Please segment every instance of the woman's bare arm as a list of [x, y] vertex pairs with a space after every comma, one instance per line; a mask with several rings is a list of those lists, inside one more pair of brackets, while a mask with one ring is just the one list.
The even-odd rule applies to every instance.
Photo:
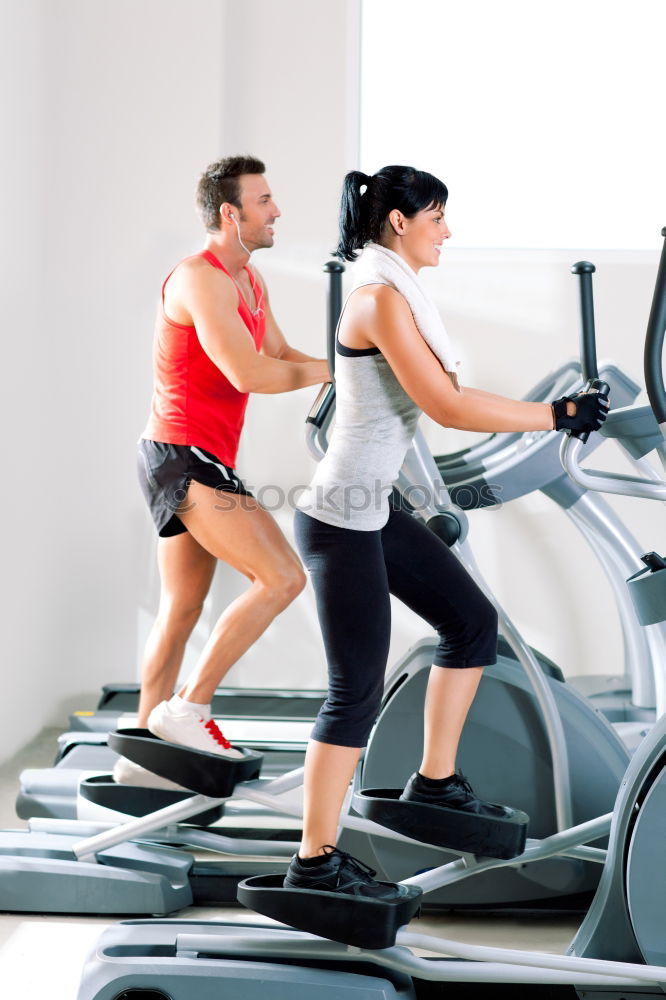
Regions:
[[355, 330], [363, 339], [379, 348], [405, 391], [426, 414], [443, 426], [473, 431], [490, 432], [539, 430], [553, 429], [553, 414], [549, 404], [516, 400], [478, 390], [457, 387], [419, 333], [406, 300], [394, 289], [385, 285], [372, 285], [358, 289], [348, 301], [345, 313], [345, 329], [353, 334]]

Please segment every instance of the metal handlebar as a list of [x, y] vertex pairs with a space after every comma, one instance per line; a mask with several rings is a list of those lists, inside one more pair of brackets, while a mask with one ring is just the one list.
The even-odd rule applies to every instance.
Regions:
[[579, 276], [580, 310], [581, 323], [580, 338], [580, 354], [583, 377], [586, 381], [598, 379], [598, 374], [592, 280], [592, 275], [596, 269], [594, 264], [588, 261], [580, 261], [572, 265], [571, 272]]
[[[326, 433], [335, 412], [335, 383], [331, 382], [322, 386], [306, 418], [306, 445], [311, 455], [319, 462], [327, 451]], [[330, 373], [334, 375], [336, 349], [336, 339], [337, 327], [342, 308], [342, 276], [346, 266], [338, 260], [329, 260], [322, 269], [329, 275], [327, 298], [327, 353]]]
[[585, 489], [600, 492], [666, 501], [666, 481], [637, 477], [580, 468], [580, 453], [585, 443], [576, 438], [564, 436], [560, 449], [560, 460], [565, 470], [572, 480]]
[[[664, 239], [645, 340], [644, 369], [646, 387], [651, 406], [664, 438], [666, 438], [666, 393], [662, 365], [662, 359], [666, 329], [666, 226], [660, 231]], [[666, 501], [666, 481], [649, 478], [635, 477], [581, 468], [578, 460], [586, 436], [573, 437], [568, 436], [563, 439], [560, 451], [560, 460], [565, 470], [573, 481], [583, 488], [595, 491]], [[581, 338], [581, 361], [584, 372], [592, 360], [596, 371], [596, 352], [591, 284], [594, 265], [584, 260], [572, 265], [572, 273], [580, 276], [582, 329]]]
[[327, 300], [327, 353], [330, 371], [334, 376], [335, 360], [335, 347], [337, 326], [342, 308], [342, 275], [345, 270], [345, 266], [340, 260], [330, 260], [325, 264], [323, 269], [329, 276], [329, 280]]
[[336, 392], [334, 383], [326, 383], [321, 388], [306, 418], [306, 445], [311, 455], [318, 461], [322, 459], [326, 450], [325, 435], [334, 413], [334, 405]]
[[663, 352], [666, 327], [666, 226], [660, 233], [665, 239], [661, 255], [646, 335], [644, 358], [644, 371], [647, 394], [655, 416], [665, 438], [666, 436], [666, 391], [663, 372]]

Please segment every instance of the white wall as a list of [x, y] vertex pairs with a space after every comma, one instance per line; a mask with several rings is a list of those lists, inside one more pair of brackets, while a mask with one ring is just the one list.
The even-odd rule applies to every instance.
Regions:
[[[150, 387], [150, 341], [159, 284], [176, 260], [200, 246], [201, 232], [191, 204], [200, 169], [219, 155], [247, 150], [263, 157], [282, 213], [275, 248], [255, 261], [268, 280], [274, 309], [291, 342], [316, 354], [323, 351], [325, 282], [321, 269], [335, 240], [338, 195], [343, 174], [356, 163], [357, 3], [304, 0], [221, 2], [214, 0], [117, 0], [111, 5], [89, 0], [27, 0], [3, 7], [0, 108], [7, 155], [2, 158], [5, 383], [2, 396], [7, 462], [3, 498], [5, 521], [2, 629], [7, 696], [0, 707], [0, 754], [9, 753], [47, 722], [63, 722], [68, 707], [90, 707], [101, 683], [135, 678], [138, 648], [156, 596], [152, 533], [134, 473], [134, 446], [146, 416]], [[575, 299], [567, 254], [473, 254], [449, 249], [433, 281], [451, 331], [463, 346], [474, 382], [493, 390], [520, 395], [550, 366], [576, 351]], [[476, 554], [510, 610], [544, 652], [576, 660], [569, 673], [617, 661], [617, 637], [603, 607], [586, 600], [579, 576], [597, 578], [588, 555], [577, 556], [572, 529], [557, 523], [538, 497], [474, 519]], [[252, 400], [238, 467], [250, 485], [306, 483], [312, 467], [303, 447], [303, 420], [314, 390]], [[595, 257], [599, 270], [596, 295], [602, 355], [614, 354], [640, 376], [640, 351], [655, 255]], [[309, 592], [281, 620], [229, 679], [241, 683], [318, 686], [324, 677], [319, 635]], [[647, 502], [627, 503], [627, 512], [650, 547], [660, 547], [658, 514]], [[203, 626], [242, 583], [230, 573], [221, 573]], [[424, 629], [398, 609], [392, 656]], [[460, 446], [458, 434], [436, 431], [441, 450]], [[290, 516], [280, 518], [289, 533]]]
[[[230, 148], [249, 149], [266, 158], [271, 183], [284, 214], [278, 222], [276, 248], [255, 260], [269, 280], [275, 312], [288, 335], [298, 345], [317, 353], [323, 342], [325, 282], [319, 270], [335, 241], [339, 190], [344, 172], [356, 166], [358, 110], [352, 98], [358, 79], [359, 40], [356, 2], [334, 5], [296, 0], [273, 5], [254, 0], [238, 6], [228, 23], [227, 94], [234, 94], [233, 109], [226, 112], [225, 138]], [[612, 357], [640, 382], [642, 378], [642, 344], [658, 253], [661, 219], [655, 219], [655, 252], [455, 250], [455, 238], [446, 249], [439, 268], [424, 275], [466, 360], [468, 383], [508, 395], [521, 396], [551, 368], [578, 354], [577, 287], [569, 269], [572, 262], [587, 257], [596, 263], [595, 292], [600, 357]], [[496, 510], [472, 513], [472, 536], [476, 556], [497, 594], [531, 642], [562, 665], [566, 674], [622, 671], [622, 647], [608, 583], [570, 522], [545, 498], [537, 495]], [[302, 418], [315, 393], [308, 390], [282, 397], [252, 398], [239, 463], [252, 485], [270, 482], [285, 487], [308, 480], [311, 464], [302, 447]], [[277, 662], [280, 678], [314, 684], [321, 675], [321, 652], [310, 594], [304, 594], [263, 640], [234, 669], [228, 678], [235, 683], [275, 683]], [[663, 512], [654, 502], [610, 500], [647, 548], [663, 545]], [[421, 622], [395, 603], [392, 658], [424, 632]], [[472, 436], [431, 426], [427, 432], [435, 449], [442, 452], [468, 446]], [[598, 457], [611, 468], [624, 468], [606, 444]], [[243, 58], [254, 45], [271, 56], [267, 63]], [[307, 632], [292, 646], [292, 621]], [[217, 576], [228, 592], [229, 574]], [[284, 666], [285, 648], [289, 650], [289, 667]]]
[[[357, 0], [346, 0], [333, 4], [318, 0], [284, 0], [274, 4], [259, 0], [246, 0], [241, 4], [228, 4], [226, 31], [224, 147], [228, 151], [250, 151], [267, 162], [267, 177], [283, 214], [277, 223], [275, 248], [253, 261], [267, 279], [273, 310], [291, 344], [316, 356], [325, 356], [326, 275], [321, 270], [335, 243], [339, 194], [344, 173], [356, 165], [358, 154], [358, 112], [359, 6]], [[318, 390], [307, 389], [289, 394], [251, 398], [237, 464], [248, 484], [256, 488], [274, 485], [283, 492], [309, 481], [314, 465], [304, 447], [304, 418]], [[229, 684], [325, 687], [325, 667], [313, 596], [309, 587], [229, 673]], [[243, 585], [231, 570], [221, 570], [216, 577], [214, 607]], [[292, 540], [292, 509], [274, 511], [284, 532]], [[266, 493], [269, 503], [276, 494]]]
[[[663, 182], [666, 136], [654, 123], [661, 117], [663, 87], [662, 40], [666, 32], [666, 7], [657, 0], [633, 0], [631, 7], [606, 0], [501, 0], [411, 0], [408, 23], [418, 29], [400, 49], [399, 72], [395, 41], [406, 32], [405, 0], [363, 0], [362, 122], [361, 169], [372, 172], [382, 164], [401, 162], [407, 151], [410, 163], [445, 178], [450, 194], [446, 215], [460, 247], [525, 248], [582, 247], [645, 249], [654, 245], [654, 215], [666, 212], [666, 193]], [[420, 25], [429, 25], [436, 43], [413, 44]]]
[[4, 675], [11, 691], [0, 707], [0, 753], [8, 753], [48, 722], [63, 722], [70, 706], [80, 707], [103, 682], [134, 676], [138, 595], [147, 560], [144, 550], [147, 517], [134, 474], [135, 443], [146, 417], [150, 386], [150, 340], [160, 280], [178, 256], [198, 247], [200, 227], [192, 206], [197, 173], [219, 153], [222, 126], [223, 6], [215, 0], [117, 0], [112, 4], [74, 0], [50, 0], [3, 6], [1, 108], [6, 119], [2, 193], [7, 212], [2, 234], [9, 242], [3, 286], [7, 391], [3, 394], [8, 462], [4, 492], [7, 505], [3, 614]]
[[36, 685], [34, 663], [39, 664], [50, 697], [54, 686], [48, 675], [54, 666], [45, 626], [52, 589], [50, 568], [44, 572], [48, 532], [42, 528], [49, 516], [48, 488], [50, 465], [44, 461], [45, 429], [48, 425], [47, 377], [38, 357], [45, 343], [43, 316], [44, 241], [39, 236], [46, 209], [44, 185], [45, 146], [44, 131], [45, 118], [42, 17], [40, 0], [28, 0], [20, 6], [4, 3], [0, 9], [3, 29], [0, 33], [0, 131], [3, 153], [0, 159], [0, 274], [0, 313], [2, 317], [2, 388], [0, 392], [0, 420], [3, 431], [2, 538], [2, 572], [0, 580], [3, 697], [0, 701], [0, 754], [24, 741], [42, 724], [46, 713], [41, 700], [32, 696]]

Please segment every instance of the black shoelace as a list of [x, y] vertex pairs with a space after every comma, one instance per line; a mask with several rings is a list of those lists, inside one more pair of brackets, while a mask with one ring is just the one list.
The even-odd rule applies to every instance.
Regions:
[[476, 797], [471, 785], [469, 781], [462, 772], [458, 771], [455, 774], [457, 780], [456, 783], [468, 794], [472, 797]]
[[370, 866], [355, 858], [350, 854], [330, 845], [324, 845], [324, 850], [328, 857], [335, 854], [343, 859], [338, 870], [338, 885], [339, 883], [342, 870], [351, 868], [353, 874], [359, 875], [363, 881], [369, 881], [373, 879], [376, 874], [376, 870], [372, 869]]

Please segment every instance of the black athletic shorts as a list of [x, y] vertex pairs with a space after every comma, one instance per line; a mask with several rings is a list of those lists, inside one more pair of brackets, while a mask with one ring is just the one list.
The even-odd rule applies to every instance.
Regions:
[[218, 491], [252, 496], [234, 470], [223, 464], [216, 456], [200, 447], [192, 445], [177, 445], [140, 439], [138, 451], [138, 472], [140, 484], [160, 537], [169, 537], [187, 531], [176, 512], [185, 498], [189, 484], [193, 480]]

